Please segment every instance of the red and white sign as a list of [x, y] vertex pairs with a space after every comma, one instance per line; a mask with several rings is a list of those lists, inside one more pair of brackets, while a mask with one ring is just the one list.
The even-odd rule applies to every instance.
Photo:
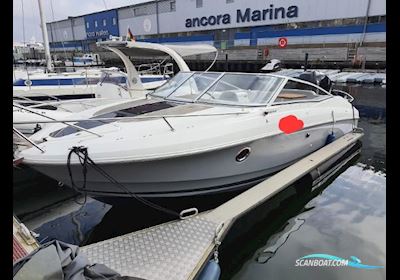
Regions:
[[279, 47], [281, 48], [285, 48], [287, 45], [287, 38], [282, 37], [284, 38], [279, 38], [278, 43]]

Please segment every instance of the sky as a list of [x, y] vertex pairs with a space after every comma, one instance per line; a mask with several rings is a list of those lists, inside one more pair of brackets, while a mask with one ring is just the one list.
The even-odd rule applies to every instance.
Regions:
[[[77, 16], [113, 8], [131, 5], [138, 3], [147, 2], [150, 0], [42, 0], [42, 5], [46, 20], [46, 22], [65, 19], [69, 16]], [[14, 42], [23, 42], [23, 30], [25, 30], [25, 41], [28, 42], [34, 39], [35, 41], [42, 42], [42, 35], [40, 25], [40, 21], [38, 5], [38, 0], [13, 0], [13, 38]]]

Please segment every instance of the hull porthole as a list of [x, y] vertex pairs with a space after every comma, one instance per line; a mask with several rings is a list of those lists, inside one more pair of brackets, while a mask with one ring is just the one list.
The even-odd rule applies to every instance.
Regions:
[[251, 152], [251, 149], [248, 147], [246, 147], [244, 148], [237, 153], [236, 157], [236, 161], [238, 162], [242, 162], [247, 159]]

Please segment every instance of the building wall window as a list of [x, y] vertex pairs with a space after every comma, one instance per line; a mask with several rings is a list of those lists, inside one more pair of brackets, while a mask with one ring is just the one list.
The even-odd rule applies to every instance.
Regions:
[[103, 26], [106, 26], [106, 19], [103, 19]]
[[[133, 8], [134, 17], [135, 16], [140, 16], [152, 14], [155, 14], [155, 5], [149, 5], [145, 4], [147, 5], [143, 5]], [[168, 8], [169, 10], [169, 5]], [[167, 3], [168, 5], [168, 2]]]
[[227, 4], [232, 3], [234, 3], [234, 0], [226, 0], [226, 2]]
[[116, 26], [117, 21], [116, 23], [116, 18], [114, 16], [112, 20], [114, 26], [115, 24]]
[[379, 23], [381, 20], [380, 16], [372, 16], [368, 18], [368, 23]]
[[96, 19], [94, 22], [95, 27], [97, 28], [98, 27], [98, 23]]
[[89, 22], [86, 22], [86, 28], [89, 29], [90, 25], [89, 26]]
[[196, 8], [200, 8], [203, 7], [203, 0], [196, 0]]
[[[290, 23], [271, 25], [267, 27], [270, 30], [282, 30], [302, 28], [309, 28], [332, 27], [336, 27], [354, 25], [360, 25], [364, 24], [365, 17], [358, 18], [353, 18], [339, 19], [320, 21], [302, 22]], [[369, 17], [369, 23], [384, 23], [386, 18], [385, 16], [376, 16], [372, 17]], [[263, 29], [263, 27], [259, 27], [257, 28]]]
[[176, 11], [176, 1], [171, 1], [170, 4], [170, 11]]

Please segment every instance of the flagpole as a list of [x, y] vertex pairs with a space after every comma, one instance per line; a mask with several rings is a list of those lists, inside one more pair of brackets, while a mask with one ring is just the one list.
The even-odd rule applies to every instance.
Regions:
[[130, 28], [129, 24], [127, 27], [126, 41], [128, 41], [129, 32]]
[[156, 0], [156, 14], [157, 30], [157, 42], [160, 43], [159, 32], [159, 0]]

